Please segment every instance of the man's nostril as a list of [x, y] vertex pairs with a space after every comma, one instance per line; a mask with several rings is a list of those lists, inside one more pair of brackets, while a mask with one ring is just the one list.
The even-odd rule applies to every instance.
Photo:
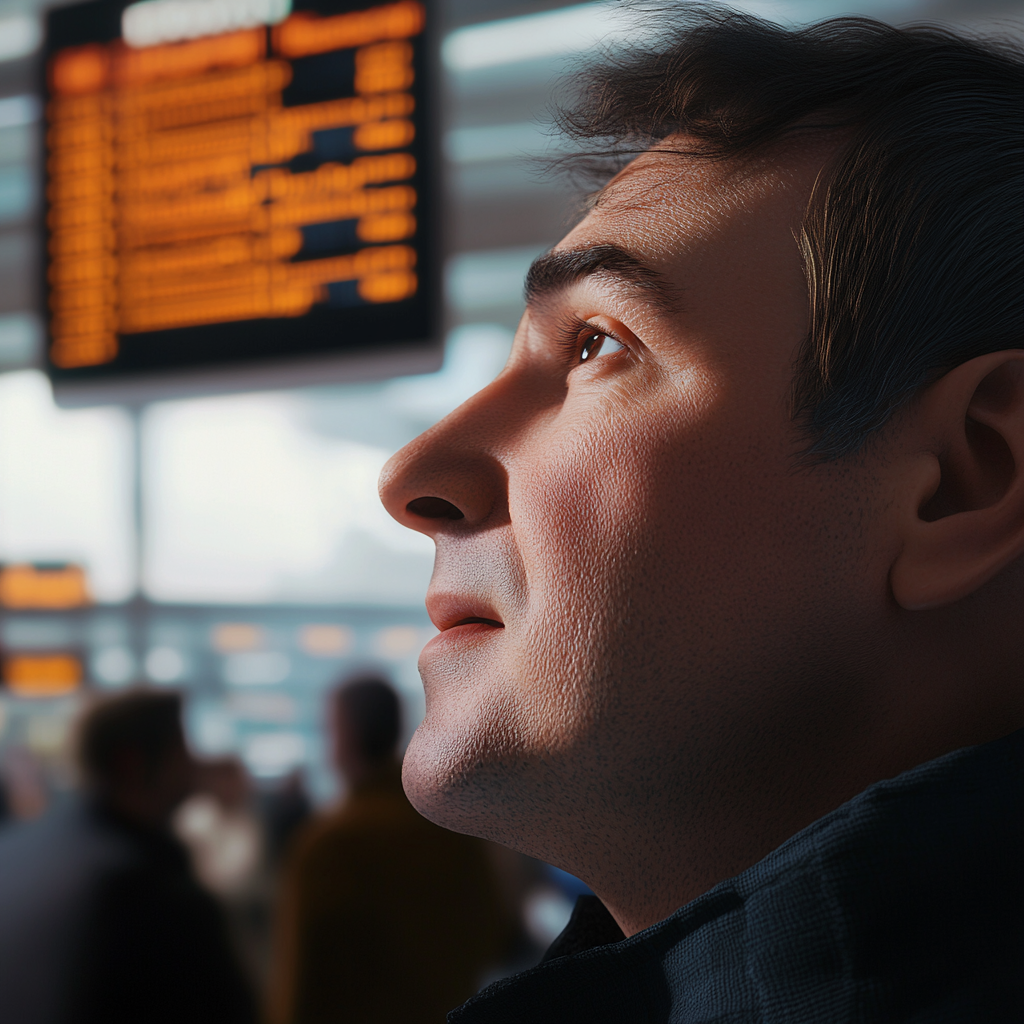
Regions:
[[412, 500], [407, 504], [406, 509], [410, 514], [429, 519], [444, 519], [457, 520], [465, 518], [463, 512], [451, 502], [438, 497], [427, 496]]

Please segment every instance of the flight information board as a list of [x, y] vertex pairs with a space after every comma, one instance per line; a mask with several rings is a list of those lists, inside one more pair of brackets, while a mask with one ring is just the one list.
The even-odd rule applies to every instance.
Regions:
[[56, 383], [160, 376], [169, 372], [284, 364], [291, 360], [437, 348], [440, 310], [435, 223], [428, 6], [414, 0], [375, 5], [334, 0], [163, 0], [95, 0], [49, 12], [46, 60], [46, 281], [49, 369]]

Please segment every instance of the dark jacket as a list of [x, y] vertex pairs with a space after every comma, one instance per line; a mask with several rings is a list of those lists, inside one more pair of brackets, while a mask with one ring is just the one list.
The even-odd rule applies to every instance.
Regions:
[[250, 1024], [254, 1016], [252, 1002], [233, 958], [217, 905], [194, 881], [184, 848], [168, 834], [131, 825], [94, 804], [75, 801], [30, 824], [11, 827], [0, 833], [0, 1022], [13, 1024]]
[[618, 942], [615, 923], [595, 898], [584, 899], [546, 961], [533, 970], [495, 984], [449, 1015], [450, 1024], [497, 1024], [690, 1022], [742, 1024], [853, 1024], [901, 1021], [919, 1024], [1009, 1024], [1024, 1018], [1024, 729], [996, 742], [955, 752], [876, 785], [808, 827], [746, 872], [721, 884], [655, 926]]

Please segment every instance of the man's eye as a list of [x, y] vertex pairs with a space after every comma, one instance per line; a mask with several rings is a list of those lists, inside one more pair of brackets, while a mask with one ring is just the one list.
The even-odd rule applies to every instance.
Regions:
[[607, 355], [624, 348], [624, 346], [608, 335], [595, 331], [584, 338], [580, 356], [580, 362], [590, 361], [601, 355]]

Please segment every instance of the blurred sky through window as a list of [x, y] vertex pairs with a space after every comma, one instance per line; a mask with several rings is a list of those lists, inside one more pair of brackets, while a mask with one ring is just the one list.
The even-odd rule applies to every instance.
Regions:
[[[142, 425], [146, 522], [144, 591], [152, 599], [177, 602], [335, 601], [407, 606], [421, 603], [432, 564], [432, 543], [393, 522], [378, 502], [376, 484], [382, 465], [395, 450], [489, 382], [501, 370], [512, 336], [501, 327], [468, 325], [451, 333], [444, 367], [437, 373], [380, 383], [310, 392], [273, 392], [158, 403], [145, 410]], [[0, 557], [8, 561], [76, 561], [86, 565], [95, 598], [105, 603], [126, 600], [134, 589], [130, 420], [120, 409], [63, 410], [54, 406], [47, 380], [36, 370], [0, 376]]]

